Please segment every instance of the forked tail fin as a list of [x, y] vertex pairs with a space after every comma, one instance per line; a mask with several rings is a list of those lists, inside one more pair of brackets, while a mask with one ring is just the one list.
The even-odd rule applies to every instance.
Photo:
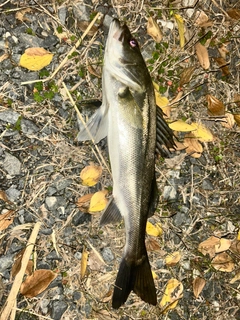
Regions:
[[120, 265], [115, 284], [113, 296], [112, 301], [112, 307], [117, 309], [123, 304], [124, 304], [132, 290], [144, 301], [150, 304], [155, 305], [157, 304], [157, 300], [156, 291], [151, 270], [151, 269], [147, 255], [145, 255], [142, 260], [141, 264], [137, 265], [133, 263], [129, 264], [124, 256]]

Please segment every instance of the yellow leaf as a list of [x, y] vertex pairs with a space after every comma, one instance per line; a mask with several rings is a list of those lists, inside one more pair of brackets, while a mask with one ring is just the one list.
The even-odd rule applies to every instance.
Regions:
[[198, 298], [204, 287], [206, 283], [205, 279], [204, 279], [200, 277], [196, 277], [193, 281], [193, 292], [195, 297]]
[[157, 223], [154, 225], [148, 221], [147, 222], [146, 228], [146, 232], [148, 235], [155, 236], [161, 236], [163, 232], [162, 228], [161, 227], [160, 223]]
[[93, 165], [89, 165], [82, 170], [80, 174], [80, 178], [82, 179], [82, 184], [85, 186], [94, 186], [99, 180], [102, 174], [102, 167], [100, 166]]
[[210, 64], [208, 52], [207, 48], [204, 46], [199, 42], [197, 42], [195, 46], [196, 53], [201, 66], [206, 70], [207, 69], [210, 67]]
[[88, 259], [88, 252], [85, 247], [83, 247], [81, 261], [81, 272], [80, 274], [82, 280], [86, 272]]
[[155, 89], [155, 95], [157, 107], [158, 105], [160, 108], [165, 107], [169, 104], [169, 102], [168, 98], [167, 98], [163, 96], [158, 92]]
[[240, 230], [238, 231], [237, 240], [240, 241]]
[[90, 202], [89, 212], [95, 212], [102, 211], [106, 206], [108, 202], [108, 201], [105, 196], [108, 192], [105, 190], [101, 190], [103, 191], [99, 191], [94, 194], [91, 199]]
[[204, 142], [210, 142], [214, 140], [214, 136], [212, 134], [209, 129], [206, 128], [203, 124], [197, 123], [193, 123], [190, 125], [194, 128], [192, 133], [199, 141]]
[[171, 129], [175, 131], [185, 132], [189, 132], [195, 130], [195, 127], [192, 126], [181, 120], [178, 120], [168, 124]]
[[152, 272], [153, 279], [158, 279], [158, 275], [153, 271]]
[[169, 266], [173, 266], [175, 265], [180, 261], [181, 257], [181, 253], [178, 251], [171, 253], [166, 256], [165, 261], [166, 265]]
[[159, 86], [156, 82], [152, 81], [154, 88], [156, 91], [159, 91]]
[[51, 60], [52, 60], [53, 54], [45, 50], [44, 48], [34, 47], [35, 48], [30, 48], [26, 49], [24, 54], [21, 56], [20, 60], [19, 65], [28, 69], [29, 70], [36, 71], [40, 70], [46, 66], [50, 64]]
[[183, 286], [181, 282], [180, 282], [176, 279], [170, 279], [167, 284], [163, 297], [160, 303], [160, 307], [163, 308], [164, 308], [163, 313], [165, 313], [171, 309], [173, 309], [177, 306], [178, 302], [179, 299], [182, 298]]
[[180, 47], [183, 48], [185, 44], [184, 31], [184, 23], [183, 19], [180, 15], [176, 14], [174, 15], [178, 26], [179, 35], [180, 39]]
[[212, 266], [217, 270], [224, 272], [231, 272], [233, 271], [235, 267], [234, 263], [232, 259], [226, 252], [223, 252], [219, 254], [212, 260]]
[[154, 42], [160, 43], [160, 42], [162, 39], [162, 33], [159, 26], [155, 20], [151, 17], [149, 17], [147, 25], [147, 33], [156, 41]]
[[240, 114], [234, 114], [234, 119], [238, 126], [240, 127]]

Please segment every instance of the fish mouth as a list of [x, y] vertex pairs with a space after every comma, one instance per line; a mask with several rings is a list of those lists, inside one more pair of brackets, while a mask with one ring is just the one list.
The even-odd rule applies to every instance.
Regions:
[[124, 36], [126, 33], [128, 29], [126, 25], [124, 24], [122, 27], [118, 19], [114, 18], [112, 21], [110, 31], [110, 33], [114, 39], [121, 42], [122, 44], [124, 41]]

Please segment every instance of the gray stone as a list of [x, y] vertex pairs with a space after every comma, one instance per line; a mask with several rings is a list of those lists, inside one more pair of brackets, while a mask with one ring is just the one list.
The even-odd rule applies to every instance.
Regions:
[[91, 12], [91, 8], [81, 3], [78, 3], [73, 5], [73, 13], [75, 17], [79, 21], [89, 21], [90, 19]]
[[204, 179], [202, 183], [202, 188], [205, 190], [214, 190], [214, 186], [213, 185], [209, 179]]
[[177, 198], [177, 191], [175, 187], [173, 186], [165, 186], [163, 192], [163, 198], [166, 200], [176, 200]]
[[51, 319], [56, 320], [60, 320], [63, 314], [66, 310], [68, 308], [68, 304], [65, 301], [55, 300], [51, 302], [51, 308], [50, 315]]
[[10, 188], [5, 191], [10, 201], [14, 202], [14, 201], [18, 199], [21, 194], [21, 193], [18, 189], [14, 188], [17, 186], [12, 185]]
[[67, 15], [67, 7], [65, 6], [63, 6], [59, 8], [58, 11], [58, 16], [62, 24], [65, 25], [65, 23]]
[[103, 259], [107, 262], [112, 262], [110, 261], [114, 260], [114, 256], [110, 248], [108, 247], [106, 247], [102, 249], [102, 255]]
[[12, 266], [13, 262], [13, 256], [8, 255], [4, 255], [0, 257], [0, 273], [4, 272], [9, 268]]
[[39, 131], [39, 128], [31, 121], [27, 119], [22, 119], [21, 122], [21, 129], [24, 134], [26, 134], [30, 135]]
[[3, 162], [3, 167], [7, 172], [10, 176], [19, 175], [21, 171], [21, 162], [14, 156], [6, 152], [5, 154], [5, 158]]
[[14, 125], [17, 121], [20, 115], [20, 114], [10, 109], [0, 112], [0, 120], [2, 120], [3, 121]]
[[44, 41], [36, 36], [33, 36], [25, 33], [21, 33], [19, 36], [19, 41], [25, 48], [34, 47], [42, 47], [42, 43]]

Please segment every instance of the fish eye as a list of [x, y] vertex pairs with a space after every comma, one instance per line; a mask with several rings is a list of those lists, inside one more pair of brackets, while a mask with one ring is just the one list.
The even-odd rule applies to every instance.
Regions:
[[129, 42], [130, 46], [133, 47], [133, 48], [138, 46], [138, 44], [136, 40], [135, 39], [131, 39]]

